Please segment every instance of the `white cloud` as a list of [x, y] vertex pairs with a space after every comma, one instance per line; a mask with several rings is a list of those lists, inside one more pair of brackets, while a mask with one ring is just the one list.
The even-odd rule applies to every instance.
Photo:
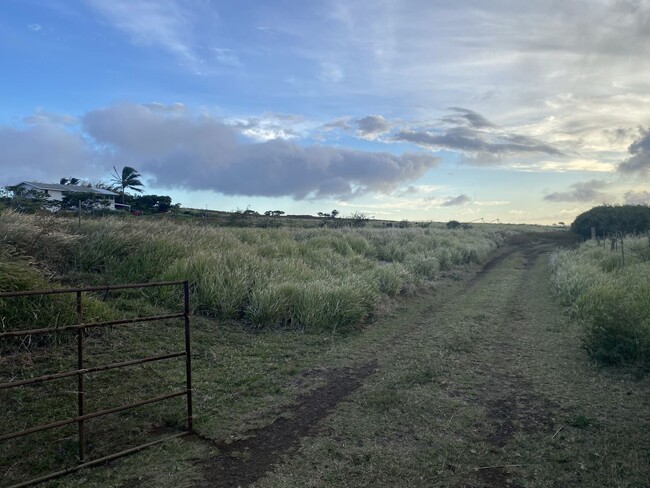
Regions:
[[273, 113], [265, 113], [259, 116], [237, 119], [228, 119], [224, 122], [234, 127], [247, 137], [259, 142], [263, 142], [278, 139], [288, 140], [306, 137], [314, 124], [305, 120], [304, 117], [295, 114]]
[[533, 172], [553, 172], [557, 173], [572, 172], [590, 172], [611, 173], [616, 170], [616, 164], [612, 162], [602, 161], [596, 160], [574, 159], [559, 160], [555, 161], [549, 160], [534, 160], [523, 162], [513, 161], [503, 164], [507, 167], [514, 170]]
[[124, 32], [136, 43], [148, 46], [158, 46], [177, 56], [194, 67], [200, 62], [199, 56], [195, 53], [193, 28], [197, 18], [193, 11], [183, 7], [180, 2], [173, 0], [85, 0], [93, 7], [114, 27]]
[[32, 23], [27, 26], [29, 30], [34, 31], [32, 32], [37, 32], [43, 29], [41, 25], [36, 23]]

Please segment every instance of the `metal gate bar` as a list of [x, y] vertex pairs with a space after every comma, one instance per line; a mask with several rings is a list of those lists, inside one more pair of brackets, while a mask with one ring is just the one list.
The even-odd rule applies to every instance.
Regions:
[[[0, 298], [57, 294], [74, 293], [77, 319], [77, 324], [60, 327], [23, 330], [0, 333], [0, 340], [5, 338], [73, 331], [77, 333], [77, 370], [52, 374], [0, 384], [0, 390], [50, 381], [77, 375], [77, 416], [23, 430], [0, 435], [0, 442], [41, 431], [78, 423], [78, 441], [79, 461], [78, 465], [15, 485], [11, 488], [24, 487], [70, 473], [82, 468], [91, 466], [129, 454], [158, 443], [187, 434], [192, 432], [191, 334], [190, 329], [189, 283], [185, 280], [110, 286], [13, 292], [0, 293]], [[85, 461], [85, 434], [84, 421], [106, 415], [180, 396], [186, 396], [186, 431], [90, 461]], [[90, 413], [85, 413], [85, 400], [84, 375], [92, 373], [185, 356], [186, 389], [135, 402]], [[185, 351], [120, 362], [89, 368], [84, 368], [84, 337], [86, 329], [98, 327], [164, 320], [174, 318], [184, 318], [184, 333]], [[183, 312], [179, 313], [90, 323], [83, 323], [82, 293], [140, 288], [166, 286], [183, 285]]]

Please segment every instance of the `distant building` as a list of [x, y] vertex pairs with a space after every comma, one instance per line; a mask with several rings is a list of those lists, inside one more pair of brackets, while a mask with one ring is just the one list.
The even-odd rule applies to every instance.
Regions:
[[[107, 208], [114, 210], [116, 209], [115, 198], [118, 194], [112, 191], [104, 189], [94, 188], [83, 186], [55, 184], [32, 182], [22, 182], [15, 186], [26, 191], [34, 191], [44, 193], [48, 200], [55, 201], [62, 201], [64, 196], [75, 193], [95, 194], [102, 199], [106, 199], [108, 203]], [[124, 205], [117, 204], [119, 207]]]

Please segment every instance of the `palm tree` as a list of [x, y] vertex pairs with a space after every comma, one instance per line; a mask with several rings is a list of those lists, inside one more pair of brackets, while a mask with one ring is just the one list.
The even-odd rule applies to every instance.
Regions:
[[60, 184], [63, 185], [71, 185], [75, 186], [80, 184], [81, 180], [77, 178], [74, 177], [66, 178], [65, 177], [60, 179]]
[[142, 175], [137, 172], [133, 167], [124, 166], [120, 174], [114, 165], [114, 172], [112, 176], [111, 181], [115, 183], [117, 187], [121, 187], [122, 203], [123, 205], [125, 197], [124, 198], [126, 187], [137, 192], [141, 192], [143, 191], [141, 187], [145, 185], [139, 179]]

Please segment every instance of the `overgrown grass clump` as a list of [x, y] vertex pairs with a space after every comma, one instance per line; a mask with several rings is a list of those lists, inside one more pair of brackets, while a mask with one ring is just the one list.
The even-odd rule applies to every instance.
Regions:
[[[243, 320], [257, 327], [289, 326], [313, 330], [346, 330], [364, 323], [371, 317], [382, 297], [392, 297], [436, 279], [443, 272], [463, 264], [483, 262], [492, 250], [502, 244], [509, 231], [494, 227], [453, 230], [430, 228], [390, 229], [287, 229], [220, 228], [183, 223], [107, 217], [83, 221], [80, 228], [75, 219], [45, 216], [22, 215], [7, 211], [0, 214], [0, 242], [14, 246], [72, 284], [109, 284], [164, 280], [189, 279], [192, 284], [192, 304], [195, 311], [220, 318]], [[164, 304], [179, 304], [179, 298], [173, 291], [164, 290], [149, 298]]]
[[[0, 298], [0, 332], [48, 328], [54, 331], [61, 326], [76, 324], [78, 320], [76, 310], [76, 296], [69, 294], [52, 294], [48, 295], [22, 296]], [[5, 249], [0, 251], [0, 293], [50, 289], [51, 285], [34, 266], [25, 260], [12, 255]], [[22, 336], [3, 343], [2, 351], [29, 348], [42, 344], [51, 344], [57, 342], [66, 342], [76, 336], [70, 332], [54, 332], [50, 334]], [[87, 322], [110, 319], [113, 315], [111, 307], [91, 296], [84, 294], [82, 298], [82, 321]]]
[[610, 251], [610, 247], [591, 241], [584, 243], [579, 249], [559, 251], [552, 256], [551, 261], [553, 286], [563, 303], [571, 307], [573, 315], [585, 324], [584, 344], [588, 352], [595, 358], [607, 364], [630, 364], [646, 369], [650, 368], [650, 245], [648, 237], [628, 237], [624, 239], [626, 252], [624, 268], [621, 251]]

